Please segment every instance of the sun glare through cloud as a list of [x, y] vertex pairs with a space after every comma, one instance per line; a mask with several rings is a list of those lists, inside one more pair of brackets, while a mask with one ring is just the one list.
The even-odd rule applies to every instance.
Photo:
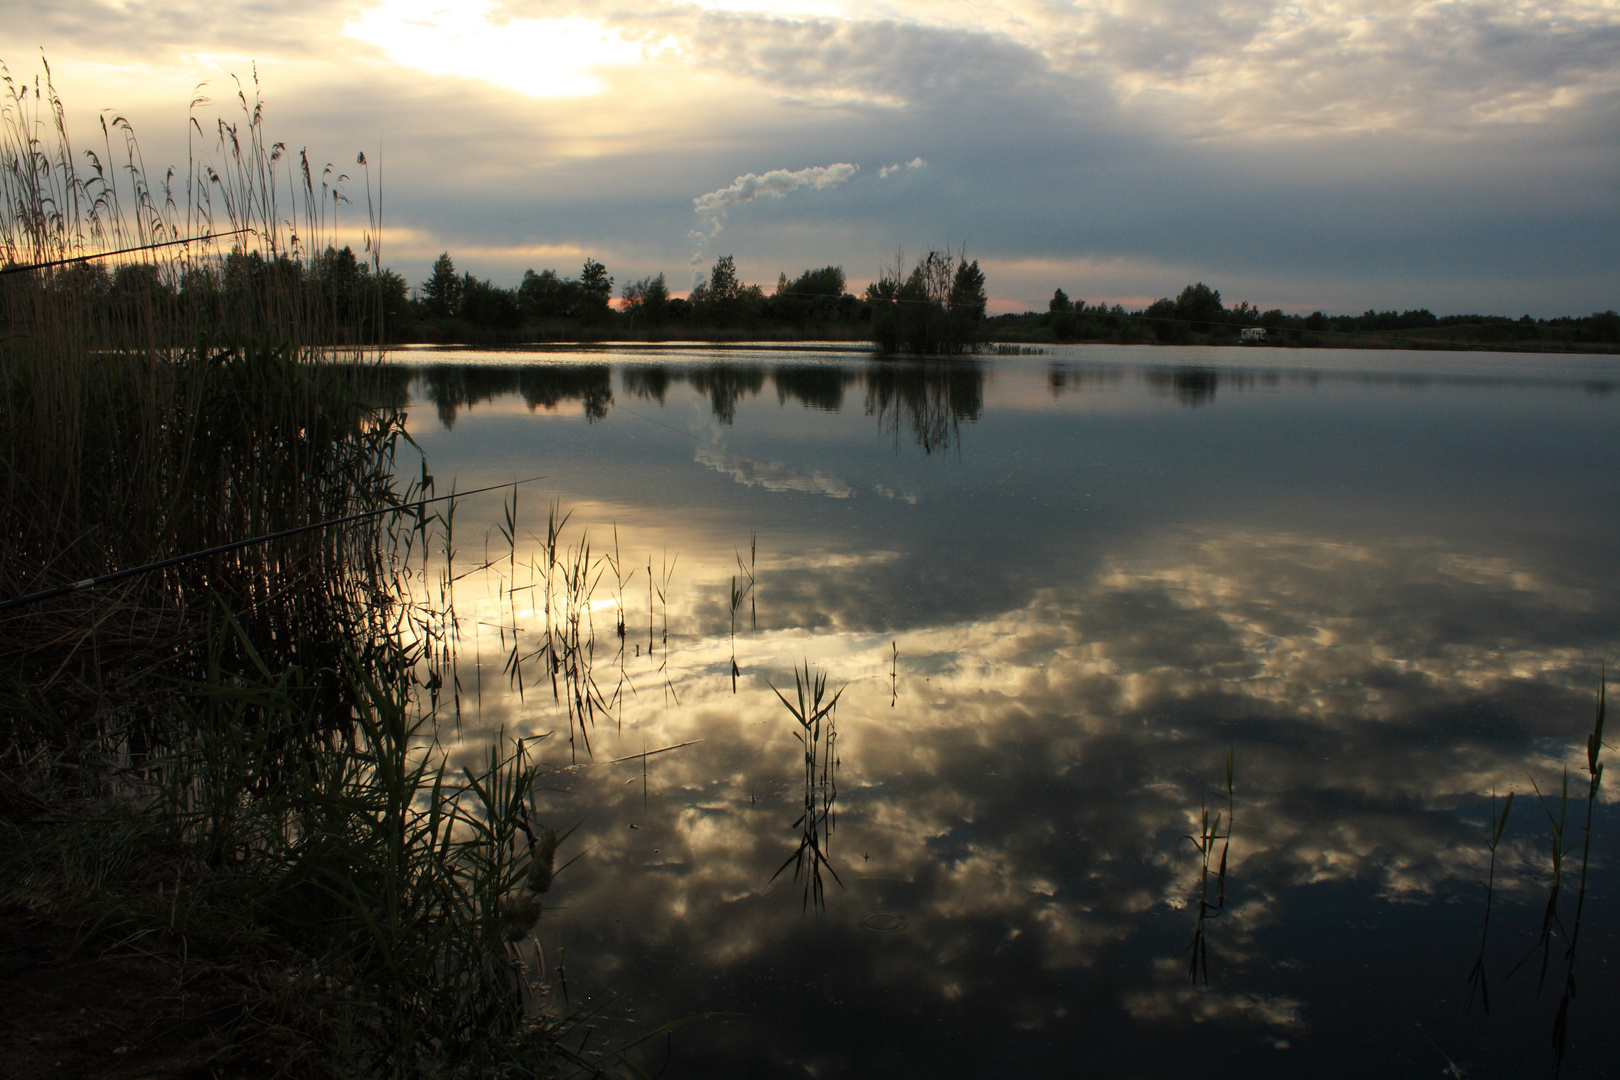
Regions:
[[434, 75], [449, 75], [490, 82], [539, 98], [583, 97], [601, 93], [606, 88], [596, 72], [603, 67], [635, 64], [643, 58], [643, 47], [598, 22], [577, 16], [539, 19], [511, 18], [495, 22], [496, 4], [486, 1], [452, 5], [433, 0], [386, 0], [345, 25], [349, 37], [377, 46], [393, 61]]

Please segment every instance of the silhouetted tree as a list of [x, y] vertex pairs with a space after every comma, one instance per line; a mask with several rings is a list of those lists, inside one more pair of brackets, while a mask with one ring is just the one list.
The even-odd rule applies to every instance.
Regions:
[[462, 281], [457, 275], [451, 258], [446, 251], [434, 263], [429, 277], [421, 286], [421, 296], [424, 313], [431, 317], [445, 318], [457, 315], [460, 308]]
[[1620, 316], [1613, 309], [1592, 314], [1586, 321], [1583, 335], [1586, 339], [1596, 342], [1611, 343], [1620, 342]]
[[848, 321], [855, 316], [859, 302], [844, 293], [846, 281], [843, 269], [837, 265], [806, 271], [790, 282], [783, 273], [779, 278], [776, 292], [771, 298], [769, 313], [776, 320], [792, 323], [803, 323], [810, 320], [831, 321]]
[[959, 261], [953, 279], [949, 300], [949, 310], [961, 329], [965, 332], [975, 328], [984, 315], [987, 304], [985, 289], [986, 279], [976, 260], [969, 264], [964, 259]]
[[1048, 322], [1052, 329], [1054, 337], [1061, 341], [1071, 340], [1076, 336], [1078, 325], [1078, 312], [1083, 310], [1084, 302], [1073, 303], [1064, 291], [1060, 288], [1055, 290], [1048, 306]]
[[883, 352], [908, 352], [920, 354], [948, 354], [971, 350], [975, 346], [986, 303], [985, 278], [976, 261], [971, 262], [948, 251], [931, 251], [902, 279], [904, 268], [898, 258], [893, 268], [868, 287], [867, 296], [872, 312], [873, 340]]
[[614, 279], [607, 274], [605, 266], [592, 258], [586, 258], [578, 285], [579, 296], [577, 308], [572, 314], [591, 320], [598, 320], [605, 317], [609, 309]]
[[648, 277], [626, 284], [623, 289], [623, 297], [626, 302], [626, 313], [643, 319], [652, 324], [662, 323], [669, 301], [669, 293], [664, 273], [660, 273], [654, 277]]
[[1225, 322], [1225, 313], [1219, 292], [1200, 282], [1183, 289], [1174, 303], [1173, 317], [1185, 321], [1210, 324]]
[[763, 300], [763, 291], [756, 285], [745, 285], [737, 277], [733, 256], [727, 255], [717, 260], [711, 269], [708, 281], [699, 283], [693, 290], [689, 298], [695, 318], [719, 326], [730, 326], [740, 321]]
[[574, 283], [561, 280], [554, 270], [547, 269], [537, 274], [530, 268], [525, 273], [518, 289], [518, 299], [521, 313], [525, 319], [541, 319], [562, 317], [568, 314]]
[[477, 280], [469, 272], [462, 279], [459, 316], [469, 322], [485, 326], [510, 328], [519, 325], [522, 319], [517, 291], [493, 285], [489, 280]]

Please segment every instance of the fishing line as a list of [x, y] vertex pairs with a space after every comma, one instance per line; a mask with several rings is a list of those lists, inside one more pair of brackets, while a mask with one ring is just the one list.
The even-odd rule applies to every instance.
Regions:
[[257, 231], [251, 228], [245, 228], [223, 233], [213, 233], [198, 237], [185, 238], [104, 252], [88, 254], [33, 264], [0, 267], [0, 276], [65, 265], [125, 254], [237, 235]]
[[78, 581], [74, 583], [0, 602], [0, 612], [135, 576], [141, 575], [198, 559], [230, 552], [330, 526], [345, 524], [388, 513], [413, 510], [434, 503], [478, 494], [540, 480], [543, 475], [517, 481], [421, 500], [411, 503], [389, 506], [356, 514], [288, 529]]

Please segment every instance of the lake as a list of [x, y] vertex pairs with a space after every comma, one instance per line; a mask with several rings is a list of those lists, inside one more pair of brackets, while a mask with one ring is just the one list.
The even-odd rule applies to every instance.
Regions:
[[537, 938], [556, 1007], [601, 1008], [600, 1038], [627, 1040], [676, 1018], [702, 1017], [637, 1051], [641, 1067], [673, 1077], [1286, 1076], [1607, 1076], [1619, 1046], [1620, 822], [1610, 782], [1589, 806], [1588, 750], [1601, 668], [1620, 657], [1620, 363], [1609, 357], [1218, 348], [1049, 347], [1044, 354], [916, 364], [842, 347], [664, 347], [398, 351], [399, 392], [439, 493], [543, 475], [541, 481], [459, 503], [454, 518], [454, 625], [443, 729], [468, 755], [504, 732], [545, 764], [539, 816], [567, 836]]

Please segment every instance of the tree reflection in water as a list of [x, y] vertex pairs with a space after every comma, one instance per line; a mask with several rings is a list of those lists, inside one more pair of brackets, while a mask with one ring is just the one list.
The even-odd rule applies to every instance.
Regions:
[[858, 377], [856, 373], [841, 366], [818, 364], [814, 365], [780, 365], [772, 369], [772, 377], [777, 393], [779, 404], [785, 404], [789, 398], [799, 401], [804, 406], [829, 412], [837, 412], [842, 408], [846, 390]]
[[[969, 359], [871, 363], [860, 373], [842, 366], [806, 364], [774, 366], [768, 371], [780, 405], [792, 399], [811, 409], [833, 412], [843, 409], [846, 391], [856, 381], [865, 381], [865, 414], [876, 417], [881, 430], [898, 442], [902, 431], [908, 431], [925, 453], [946, 449], [958, 440], [961, 422], [976, 423], [984, 410], [984, 371], [981, 363]], [[554, 409], [564, 401], [578, 401], [588, 422], [604, 419], [614, 402], [609, 365], [531, 363], [503, 365], [432, 365], [419, 369], [420, 395], [433, 405], [443, 427], [452, 430], [460, 413], [504, 395], [516, 394], [532, 409]], [[619, 370], [624, 392], [663, 406], [672, 385], [684, 384], [708, 398], [713, 417], [723, 425], [735, 424], [738, 405], [763, 392], [768, 368], [758, 364], [718, 363], [689, 366], [652, 364], [623, 365]]]
[[910, 362], [880, 362], [866, 367], [866, 415], [877, 417], [880, 429], [891, 436], [898, 447], [901, 429], [909, 429], [918, 445], [928, 454], [948, 448], [959, 439], [960, 422], [976, 423], [984, 409], [984, 373], [982, 363], [969, 360], [933, 360]]
[[606, 364], [561, 364], [529, 363], [506, 365], [431, 365], [421, 370], [422, 395], [435, 406], [439, 420], [446, 429], [453, 429], [459, 412], [506, 395], [517, 394], [531, 410], [542, 407], [552, 411], [565, 401], [578, 401], [587, 420], [593, 422], [604, 418], [613, 402], [610, 369]]
[[1178, 402], [1192, 408], [1196, 408], [1213, 402], [1218, 385], [1222, 380], [1222, 374], [1213, 369], [1193, 366], [1177, 366], [1172, 368], [1148, 368], [1143, 375], [1143, 379], [1154, 392], [1172, 394]]
[[694, 389], [709, 396], [714, 416], [721, 423], [727, 425], [734, 424], [737, 404], [746, 397], [758, 396], [764, 386], [765, 368], [761, 365], [720, 363], [689, 370], [683, 373], [685, 379]]

